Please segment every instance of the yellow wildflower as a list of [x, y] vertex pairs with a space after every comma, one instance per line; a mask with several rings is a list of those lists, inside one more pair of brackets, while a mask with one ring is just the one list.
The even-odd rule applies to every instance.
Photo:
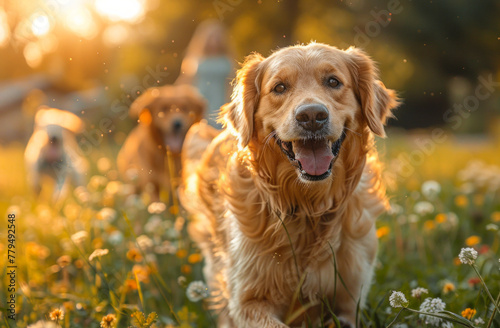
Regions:
[[447, 215], [444, 213], [440, 213], [436, 215], [435, 220], [437, 223], [441, 224], [447, 221]]
[[202, 257], [201, 254], [197, 253], [189, 255], [188, 260], [189, 263], [194, 264], [202, 261]]
[[469, 202], [468, 198], [464, 195], [459, 195], [455, 197], [454, 201], [456, 206], [461, 208], [465, 208], [468, 204]]
[[59, 321], [63, 319], [64, 317], [64, 313], [62, 309], [53, 309], [49, 314], [50, 319], [54, 321]]
[[443, 292], [444, 294], [448, 294], [449, 292], [453, 292], [456, 288], [454, 284], [450, 282], [448, 282], [444, 284], [443, 288]]
[[386, 226], [381, 226], [383, 227], [378, 228], [376, 232], [377, 238], [381, 238], [389, 234], [390, 232], [390, 227]]
[[473, 246], [478, 245], [481, 241], [481, 237], [474, 235], [472, 235], [465, 240], [465, 244], [468, 246]]
[[105, 316], [104, 316], [101, 321], [100, 323], [100, 327], [105, 328], [112, 328], [116, 327], [117, 321], [117, 319], [115, 315], [113, 314], [109, 314]]
[[471, 318], [478, 312], [475, 309], [467, 308], [461, 312], [461, 315], [465, 318], [469, 320], [473, 319]]
[[436, 225], [436, 223], [432, 220], [428, 220], [424, 222], [424, 230], [429, 231], [435, 229]]
[[494, 222], [500, 222], [500, 211], [496, 211], [491, 214], [491, 220]]

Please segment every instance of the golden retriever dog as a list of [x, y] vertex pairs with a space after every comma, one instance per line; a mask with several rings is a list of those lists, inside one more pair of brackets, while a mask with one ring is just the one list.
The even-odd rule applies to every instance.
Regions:
[[[206, 105], [205, 100], [194, 87], [186, 85], [180, 86], [166, 86], [148, 89], [132, 103], [129, 112], [132, 117], [137, 118], [139, 123], [130, 133], [126, 139], [118, 155], [117, 162], [118, 168], [124, 179], [133, 183], [137, 186], [137, 192], [147, 191], [153, 201], [159, 200], [160, 190], [170, 190], [172, 186], [171, 175], [178, 176], [180, 169], [180, 155], [185, 135], [192, 124], [200, 121], [203, 117]], [[167, 148], [171, 156], [170, 167], [167, 156]]]
[[25, 160], [28, 182], [35, 194], [39, 195], [45, 185], [51, 185], [52, 200], [56, 200], [67, 194], [70, 185], [77, 186], [83, 186], [85, 182], [85, 177], [88, 167], [87, 161], [81, 156], [76, 139], [76, 134], [83, 132], [84, 125], [81, 119], [77, 116], [67, 111], [51, 108], [40, 108], [35, 115], [34, 131], [28, 142], [25, 151]]
[[193, 127], [185, 141], [183, 162], [191, 169], [184, 172], [183, 205], [194, 216], [188, 230], [205, 255], [204, 273], [215, 305], [220, 307], [219, 327], [262, 327], [315, 326], [332, 323], [335, 315], [343, 327], [356, 327], [357, 303], [362, 307], [370, 287], [377, 248], [375, 221], [388, 205], [381, 179], [381, 168], [374, 144], [374, 135], [385, 136], [384, 123], [398, 103], [394, 90], [385, 88], [371, 59], [362, 51], [352, 48], [344, 51], [324, 44], [313, 43], [280, 49], [266, 59], [257, 53], [247, 57], [236, 78], [232, 101], [222, 107], [221, 120], [227, 128], [213, 140], [201, 156], [189, 150], [203, 141], [202, 126]]

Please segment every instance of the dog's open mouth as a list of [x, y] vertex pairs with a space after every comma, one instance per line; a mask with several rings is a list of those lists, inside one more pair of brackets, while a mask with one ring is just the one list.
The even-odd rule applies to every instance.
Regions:
[[298, 168], [302, 178], [311, 181], [319, 181], [325, 179], [330, 176], [333, 165], [338, 156], [340, 149], [345, 138], [345, 131], [343, 131], [341, 137], [334, 142], [326, 138], [304, 139], [288, 142], [283, 141], [276, 137], [276, 141], [281, 150], [288, 158], [292, 164]]

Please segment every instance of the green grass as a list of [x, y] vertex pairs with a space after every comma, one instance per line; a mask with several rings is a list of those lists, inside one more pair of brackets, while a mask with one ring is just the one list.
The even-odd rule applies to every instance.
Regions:
[[[89, 178], [88, 193], [76, 194], [55, 205], [35, 200], [27, 191], [21, 145], [0, 149], [0, 158], [9, 160], [0, 162], [0, 210], [6, 222], [8, 213], [16, 213], [17, 321], [7, 320], [7, 278], [3, 277], [0, 290], [1, 324], [7, 327], [25, 327], [40, 320], [50, 320], [49, 314], [53, 309], [63, 308], [65, 315], [58, 323], [61, 327], [99, 327], [103, 316], [114, 313], [119, 327], [149, 327], [148, 314], [155, 312], [158, 316], [155, 327], [214, 327], [216, 320], [203, 301], [193, 302], [186, 295], [186, 288], [192, 281], [203, 280], [201, 254], [186, 233], [187, 214], [174, 205], [157, 214], [148, 213], [146, 197], [128, 196], [128, 188], [120, 183], [113, 164], [100, 172], [94, 164]], [[365, 309], [360, 311], [361, 327], [387, 327], [400, 311], [390, 307], [388, 299], [393, 290], [404, 291], [412, 309], [417, 309], [426, 297], [440, 297], [446, 304], [446, 309], [459, 315], [468, 307], [477, 311], [472, 320], [482, 318], [486, 323], [477, 327], [486, 327], [492, 313], [491, 302], [472, 268], [458, 263], [457, 257], [461, 249], [469, 244], [480, 252], [476, 265], [494, 298], [500, 293], [499, 232], [486, 230], [489, 224], [500, 226], [500, 186], [494, 187], [495, 168], [480, 168], [467, 183], [460, 179], [470, 160], [480, 160], [488, 164], [500, 163], [499, 144], [487, 143], [462, 148], [451, 141], [438, 145], [422, 162], [415, 164], [411, 175], [405, 175], [398, 171], [398, 159], [416, 149], [412, 138], [394, 136], [379, 142], [380, 155], [386, 165], [388, 193], [397, 210], [380, 217], [377, 223], [380, 242], [375, 274]], [[5, 277], [8, 241], [6, 224], [0, 226], [0, 267]], [[421, 184], [428, 180], [437, 180], [442, 190], [435, 198], [428, 199], [421, 193]], [[411, 327], [426, 326], [417, 315], [405, 310], [396, 321]], [[113, 163], [112, 155], [116, 150], [103, 148], [91, 154], [91, 163], [97, 163], [99, 158], [109, 157], [108, 162]], [[415, 214], [415, 205], [423, 200], [433, 205], [428, 213]], [[411, 290], [418, 286], [428, 289], [428, 293], [419, 299], [411, 298]], [[88, 260], [94, 249], [108, 249], [108, 254]], [[500, 314], [490, 326], [500, 328]], [[143, 319], [136, 311], [145, 313]]]

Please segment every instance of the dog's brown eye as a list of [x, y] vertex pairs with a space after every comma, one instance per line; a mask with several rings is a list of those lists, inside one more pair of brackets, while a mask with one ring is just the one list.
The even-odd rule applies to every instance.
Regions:
[[273, 90], [274, 92], [279, 94], [283, 93], [286, 89], [285, 85], [281, 83], [277, 85], [276, 85]]
[[339, 86], [340, 85], [340, 81], [333, 77], [329, 77], [331, 78], [328, 78], [327, 82], [328, 86], [333, 87], [331, 88], [335, 88]]

